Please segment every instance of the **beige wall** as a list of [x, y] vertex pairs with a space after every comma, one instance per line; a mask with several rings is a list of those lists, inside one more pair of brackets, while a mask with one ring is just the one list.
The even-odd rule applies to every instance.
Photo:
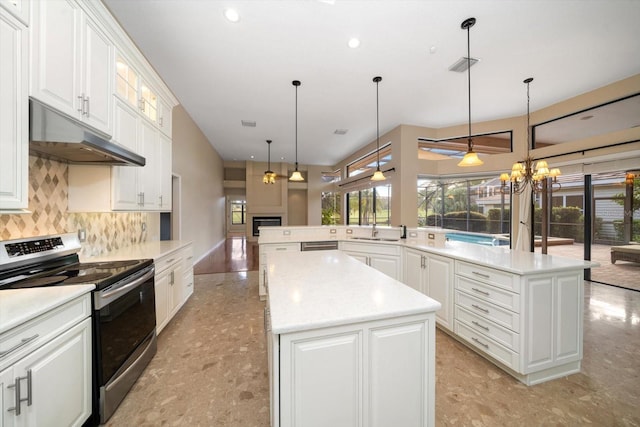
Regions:
[[192, 241], [194, 246], [194, 255], [196, 260], [201, 258], [225, 237], [225, 199], [223, 185], [223, 163], [221, 158], [195, 123], [180, 104], [173, 109], [173, 122], [172, 171], [181, 177], [181, 201], [174, 201], [174, 206], [180, 205], [181, 213], [181, 240]]

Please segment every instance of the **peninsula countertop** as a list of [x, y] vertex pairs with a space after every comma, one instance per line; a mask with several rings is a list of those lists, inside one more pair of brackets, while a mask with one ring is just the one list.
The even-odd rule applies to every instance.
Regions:
[[267, 266], [271, 327], [274, 334], [279, 334], [395, 317], [432, 312], [442, 308], [440, 303], [337, 250], [327, 251], [270, 254]]

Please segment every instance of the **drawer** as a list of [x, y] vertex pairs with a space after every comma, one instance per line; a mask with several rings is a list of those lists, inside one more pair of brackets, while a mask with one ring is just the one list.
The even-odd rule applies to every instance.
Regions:
[[155, 272], [156, 275], [166, 270], [171, 267], [180, 263], [183, 262], [182, 251], [178, 250], [170, 253], [154, 260]]
[[484, 284], [483, 283], [460, 276], [456, 276], [455, 283], [456, 288], [485, 301], [518, 313], [520, 312], [520, 295], [516, 293], [511, 292], [504, 289]]
[[363, 243], [359, 243], [348, 241], [341, 241], [340, 244], [340, 250], [352, 252], [361, 252], [369, 254], [375, 254], [395, 256], [400, 256], [400, 246], [391, 244]]
[[519, 357], [518, 353], [512, 351], [491, 339], [475, 331], [461, 322], [456, 320], [454, 328], [455, 333], [473, 346], [490, 356], [497, 361], [518, 372], [520, 371]]
[[91, 316], [91, 292], [70, 301], [27, 322], [7, 331], [0, 336], [0, 371], [46, 343], [81, 321]]
[[520, 318], [519, 314], [513, 312], [497, 306], [475, 297], [456, 289], [455, 294], [455, 302], [456, 304], [481, 317], [492, 321], [515, 332], [519, 332], [519, 328]]
[[262, 254], [271, 252], [292, 251], [296, 252], [300, 251], [300, 242], [294, 242], [290, 243], [266, 244], [260, 245], [259, 251], [261, 255]]
[[188, 245], [181, 250], [181, 254], [183, 262], [183, 266], [185, 270], [187, 269], [191, 269], [193, 266], [193, 249], [192, 245]]
[[520, 294], [520, 287], [519, 276], [492, 268], [456, 260], [455, 265], [456, 274], [463, 276], [512, 291]]
[[455, 319], [458, 321], [463, 323], [470, 328], [492, 339], [498, 343], [515, 352], [519, 353], [520, 349], [520, 338], [519, 334], [511, 330], [498, 325], [482, 317], [468, 311], [460, 306], [456, 306], [455, 311]]

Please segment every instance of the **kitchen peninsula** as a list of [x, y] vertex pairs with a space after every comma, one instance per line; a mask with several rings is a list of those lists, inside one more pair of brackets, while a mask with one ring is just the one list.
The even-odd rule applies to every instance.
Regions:
[[283, 252], [270, 254], [267, 267], [268, 304], [265, 313], [269, 366], [271, 405], [271, 426], [384, 425], [433, 426], [435, 422], [435, 311], [441, 307], [438, 302], [337, 250], [310, 252]]
[[[506, 247], [488, 246], [450, 241], [436, 246], [428, 237], [429, 233], [423, 229], [408, 230], [406, 239], [400, 239], [399, 229], [379, 227], [374, 238], [371, 227], [330, 226], [326, 227], [270, 227], [260, 230], [261, 267], [268, 267], [272, 258], [283, 253], [292, 254], [300, 250], [300, 241], [337, 241], [340, 249], [366, 264], [387, 274], [420, 292], [437, 300], [442, 306], [436, 313], [436, 323], [439, 328], [472, 349], [527, 385], [532, 385], [579, 372], [583, 353], [583, 323], [584, 269], [598, 266], [598, 263], [512, 250]], [[270, 277], [271, 272], [262, 270], [264, 277]]]

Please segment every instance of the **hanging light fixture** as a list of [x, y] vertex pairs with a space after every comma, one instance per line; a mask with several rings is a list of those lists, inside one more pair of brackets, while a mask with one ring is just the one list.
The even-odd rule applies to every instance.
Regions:
[[297, 80], [292, 81], [292, 85], [295, 86], [295, 169], [289, 178], [290, 181], [300, 182], [305, 180], [301, 174], [298, 170], [298, 108], [298, 95], [297, 97], [298, 88], [301, 84], [301, 82]]
[[371, 176], [371, 181], [382, 181], [387, 180], [383, 173], [380, 169], [380, 158], [379, 135], [379, 95], [378, 93], [379, 83], [383, 78], [379, 76], [373, 77], [373, 82], [376, 83], [376, 129], [377, 133], [376, 144], [377, 164], [377, 168], [372, 177]]
[[476, 23], [476, 19], [472, 17], [462, 21], [461, 28], [467, 30], [467, 44], [468, 48], [467, 55], [468, 92], [468, 149], [462, 160], [457, 165], [461, 167], [479, 166], [484, 163], [473, 150], [473, 144], [471, 136], [471, 88], [470, 69], [471, 65], [470, 46], [470, 28]]
[[557, 178], [561, 175], [560, 169], [556, 168], [549, 169], [548, 163], [544, 160], [538, 160], [534, 167], [534, 159], [529, 153], [531, 146], [530, 136], [531, 132], [530, 125], [530, 97], [529, 92], [530, 84], [534, 79], [530, 77], [523, 81], [527, 86], [527, 156], [523, 161], [514, 163], [512, 167], [511, 174], [503, 173], [499, 176], [502, 184], [501, 189], [503, 193], [508, 191], [508, 182], [513, 183], [513, 192], [519, 194], [523, 192], [528, 185], [531, 185], [532, 190], [537, 193], [541, 192], [543, 188], [542, 181], [548, 178], [552, 178], [551, 185], [560, 188], [561, 184], [557, 182]]
[[268, 184], [273, 184], [275, 183], [276, 175], [272, 170], [271, 172], [270, 161], [270, 146], [272, 142], [271, 140], [266, 140], [266, 141], [268, 145], [268, 169], [264, 174], [263, 179], [263, 183]]

